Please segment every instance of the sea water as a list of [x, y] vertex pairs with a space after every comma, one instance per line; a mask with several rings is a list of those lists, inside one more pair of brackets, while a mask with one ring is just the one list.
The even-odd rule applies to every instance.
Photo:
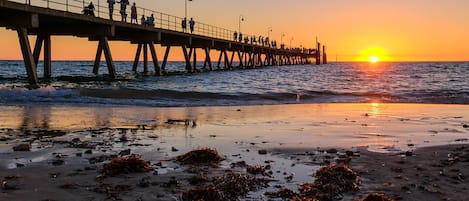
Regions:
[[[8, 105], [23, 104], [73, 104], [157, 106], [162, 107], [242, 105], [289, 104], [318, 103], [360, 103], [367, 102], [402, 103], [469, 104], [469, 62], [410, 62], [368, 63], [341, 62], [322, 65], [302, 65], [261, 67], [253, 69], [218, 71], [188, 74], [179, 74], [167, 76], [145, 76], [131, 71], [132, 62], [115, 62], [118, 80], [107, 79], [105, 67], [102, 63], [100, 75], [96, 76], [92, 72], [93, 61], [52, 61], [52, 80], [42, 80], [42, 63], [38, 67], [38, 75], [41, 80], [40, 89], [29, 89], [23, 61], [0, 61], [0, 104]], [[184, 71], [184, 62], [169, 62], [167, 68], [169, 72]]]

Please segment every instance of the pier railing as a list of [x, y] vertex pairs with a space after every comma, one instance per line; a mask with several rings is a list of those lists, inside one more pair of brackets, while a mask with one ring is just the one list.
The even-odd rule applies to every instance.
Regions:
[[[176, 16], [156, 11], [151, 9], [139, 7], [137, 5], [137, 19], [139, 24], [141, 24], [141, 18], [143, 14], [146, 18], [153, 13], [155, 26], [153, 27], [174, 31], [190, 33], [189, 19], [186, 19], [187, 25], [187, 29], [183, 31], [182, 24], [183, 18]], [[75, 13], [83, 13], [83, 9], [92, 1], [88, 0], [17, 0], [11, 0], [9, 1], [35, 6], [48, 8], [70, 12]], [[197, 21], [196, 22], [193, 34], [226, 40], [234, 40], [234, 35], [235, 31], [211, 25]], [[109, 10], [107, 0], [92, 0], [95, 8], [95, 16], [104, 19], [109, 19]], [[114, 21], [121, 21], [120, 4], [116, 3], [114, 7], [113, 17]], [[131, 16], [130, 11], [131, 5], [128, 5], [126, 10], [127, 18], [126, 16], [127, 23], [131, 23]], [[244, 36], [250, 38], [255, 36], [243, 34]]]

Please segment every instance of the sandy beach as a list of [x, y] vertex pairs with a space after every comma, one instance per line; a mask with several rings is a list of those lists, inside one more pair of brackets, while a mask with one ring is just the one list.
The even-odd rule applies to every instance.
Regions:
[[[0, 123], [0, 177], [2, 181], [0, 200], [182, 200], [190, 189], [208, 186], [222, 180], [227, 180], [227, 172], [246, 175], [258, 185], [249, 186], [245, 194], [238, 197], [242, 200], [283, 200], [278, 197], [269, 197], [264, 193], [287, 189], [298, 192], [299, 185], [314, 181], [315, 172], [322, 167], [339, 162], [345, 162], [360, 178], [359, 191], [345, 193], [334, 199], [359, 200], [369, 193], [381, 192], [396, 200], [463, 200], [468, 186], [465, 180], [468, 152], [467, 143], [469, 132], [469, 105], [391, 104], [369, 103], [365, 104], [314, 104], [251, 106], [168, 108], [94, 106], [53, 106], [49, 105], [1, 106]], [[134, 153], [148, 163], [150, 170], [145, 172], [114, 175], [107, 175], [103, 168], [117, 157], [127, 157]], [[215, 165], [182, 163], [175, 158], [193, 150], [206, 147], [214, 149], [225, 159]], [[251, 171], [255, 166], [265, 168], [258, 171]]]

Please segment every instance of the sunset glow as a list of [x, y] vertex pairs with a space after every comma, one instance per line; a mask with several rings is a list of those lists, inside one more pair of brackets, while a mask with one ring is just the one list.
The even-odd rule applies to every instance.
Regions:
[[369, 62], [372, 63], [377, 63], [379, 60], [380, 59], [376, 56], [372, 56], [369, 58]]
[[[240, 14], [244, 15], [244, 21], [240, 24], [244, 34], [253, 34], [266, 37], [268, 35], [279, 43], [283, 42], [286, 46], [290, 46], [290, 38], [294, 38], [291, 45], [311, 48], [315, 47], [316, 35], [321, 43], [326, 46], [330, 60], [368, 62], [371, 56], [377, 56], [381, 62], [394, 61], [469, 61], [469, 44], [465, 37], [469, 34], [468, 24], [469, 16], [467, 9], [469, 5], [469, 1], [457, 0], [450, 3], [446, 1], [435, 1], [430, 4], [427, 0], [401, 1], [382, 1], [362, 0], [347, 2], [335, 0], [327, 1], [271, 1], [266, 5], [264, 1], [250, 1], [246, 0], [232, 1], [223, 0], [219, 1], [195, 0], [188, 2], [188, 16], [193, 17], [199, 25], [203, 23], [231, 30], [238, 30]], [[52, 36], [52, 60], [93, 60], [95, 55], [97, 46], [96, 41], [89, 41], [85, 38]], [[0, 59], [22, 59], [18, 38], [15, 32], [7, 29], [0, 29], [0, 44], [5, 47], [10, 47], [0, 49]], [[149, 1], [135, 0], [137, 6], [177, 16], [184, 16], [184, 1]], [[136, 46], [129, 43], [112, 41], [110, 45], [115, 60], [134, 60]], [[176, 51], [169, 55], [170, 60], [184, 60], [181, 51]], [[164, 49], [157, 45], [157, 51], [158, 57], [164, 57]], [[321, 6], [312, 13], [309, 9]], [[34, 44], [35, 39], [32, 35], [30, 43]], [[272, 32], [267, 32], [267, 27], [272, 27]]]

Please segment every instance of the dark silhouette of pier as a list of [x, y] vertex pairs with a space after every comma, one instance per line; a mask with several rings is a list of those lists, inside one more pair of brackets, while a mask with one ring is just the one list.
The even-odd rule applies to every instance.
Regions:
[[[148, 74], [149, 70], [148, 60], [149, 52], [154, 68], [154, 75], [158, 76], [166, 74], [166, 66], [170, 52], [176, 47], [181, 48], [185, 59], [185, 71], [190, 73], [222, 69], [227, 70], [238, 68], [243, 69], [270, 66], [310, 64], [312, 59], [316, 59], [316, 64], [321, 64], [321, 47], [318, 42], [316, 49], [278, 47], [269, 43], [259, 43], [249, 39], [257, 36], [243, 34], [247, 40], [233, 40], [234, 31], [198, 22], [193, 33], [187, 33], [181, 26], [182, 18], [142, 8], [138, 10], [140, 16], [154, 14], [154, 25], [146, 25], [110, 20], [105, 0], [95, 0], [96, 10], [96, 16], [82, 14], [82, 10], [90, 1], [79, 0], [0, 0], [0, 26], [17, 32], [22, 54], [29, 83], [34, 86], [38, 83], [37, 68], [41, 51], [43, 48], [44, 78], [51, 78], [51, 36], [75, 36], [98, 42], [98, 46], [94, 63], [93, 72], [98, 75], [102, 53], [104, 55], [109, 75], [113, 79], [117, 75], [108, 41], [127, 41], [137, 46], [135, 58], [132, 70], [136, 72], [141, 55], [143, 50], [143, 73]], [[160, 65], [154, 45], [158, 44], [166, 48], [163, 60]], [[200, 69], [197, 65], [197, 49], [203, 50], [204, 64]], [[37, 36], [35, 44], [32, 49], [28, 38], [29, 34]], [[218, 60], [211, 60], [210, 51], [219, 51]], [[116, 9], [115, 15], [119, 15], [118, 9]], [[327, 61], [324, 53], [323, 62]], [[115, 20], [121, 17], [114, 17]]]

